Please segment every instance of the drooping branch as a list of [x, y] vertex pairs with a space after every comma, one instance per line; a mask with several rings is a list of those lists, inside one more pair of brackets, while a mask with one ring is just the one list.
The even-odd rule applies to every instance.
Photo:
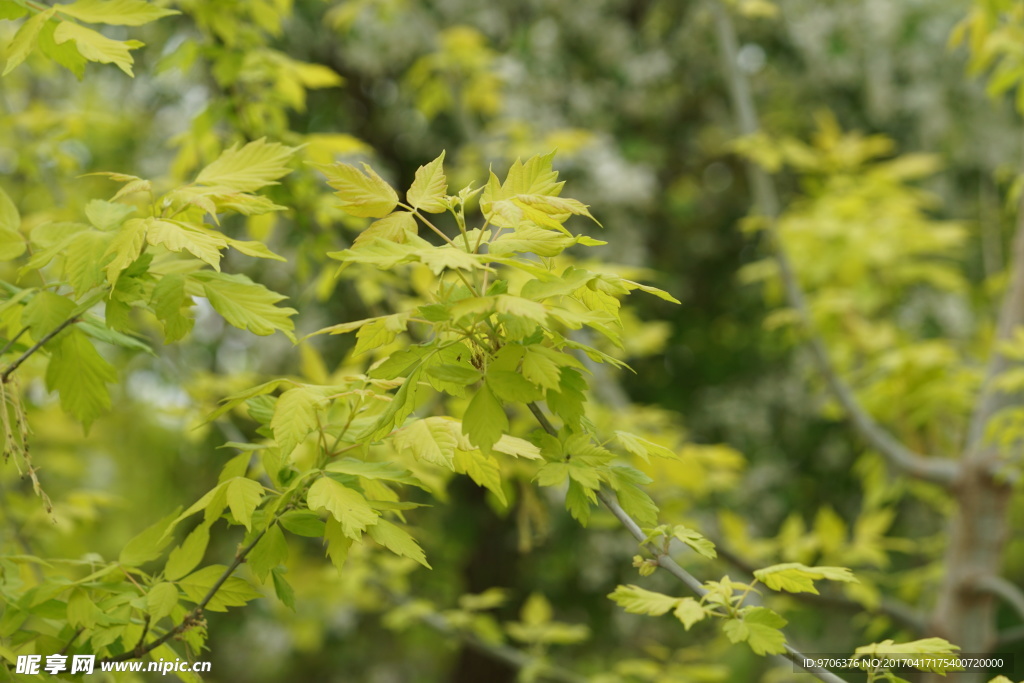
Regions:
[[[597, 494], [598, 498], [641, 545], [646, 542], [647, 536], [636, 521], [622, 508], [614, 494], [602, 488]], [[707, 592], [699, 580], [679, 565], [668, 553], [655, 550], [657, 563], [680, 581], [698, 597], [703, 597]], [[780, 656], [800, 667], [825, 683], [846, 683], [843, 679], [825, 669], [804, 666], [807, 656], [786, 643], [786, 652]], [[534, 402], [526, 404], [543, 429], [552, 436], [557, 436], [557, 431], [539, 406]]]
[[[925, 457], [910, 450], [874, 420], [860, 404], [850, 386], [843, 380], [835, 366], [822, 339], [814, 331], [812, 318], [805, 294], [774, 224], [780, 213], [780, 202], [772, 179], [764, 169], [748, 160], [746, 166], [757, 209], [768, 221], [767, 231], [772, 242], [776, 261], [788, 304], [796, 312], [815, 360], [829, 388], [860, 435], [895, 467], [910, 476], [949, 486], [957, 475], [957, 466], [949, 460]], [[734, 26], [727, 10], [719, 0], [711, 0], [717, 38], [737, 124], [742, 135], [752, 135], [759, 130], [758, 118], [748, 80], [738, 66], [738, 45]]]

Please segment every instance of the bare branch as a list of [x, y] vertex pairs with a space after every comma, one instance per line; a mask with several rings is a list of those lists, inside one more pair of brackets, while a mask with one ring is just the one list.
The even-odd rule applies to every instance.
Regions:
[[[789, 305], [797, 314], [816, 362], [830, 389], [861, 436], [893, 465], [910, 476], [950, 486], [958, 473], [957, 465], [952, 461], [922, 456], [908, 449], [873, 419], [858, 402], [852, 390], [839, 375], [822, 340], [814, 333], [812, 320], [806, 298], [788, 256], [774, 227], [774, 221], [780, 214], [780, 204], [776, 190], [770, 176], [759, 166], [747, 160], [747, 171], [757, 208], [769, 221], [768, 233], [772, 241], [780, 275]], [[719, 0], [712, 0], [716, 31], [732, 102], [739, 129], [743, 135], [751, 135], [759, 130], [756, 111], [747, 78], [739, 69], [737, 40], [734, 27], [728, 12]]]

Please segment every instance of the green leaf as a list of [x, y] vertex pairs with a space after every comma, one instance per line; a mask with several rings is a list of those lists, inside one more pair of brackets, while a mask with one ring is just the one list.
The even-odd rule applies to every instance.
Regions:
[[704, 607], [696, 599], [689, 597], [684, 597], [680, 601], [673, 614], [684, 626], [687, 631], [696, 623], [704, 619], [708, 613]]
[[398, 450], [411, 452], [416, 458], [453, 470], [453, 459], [458, 441], [453, 429], [457, 427], [458, 423], [439, 417], [430, 417], [417, 420], [395, 432], [392, 442]]
[[353, 539], [346, 534], [341, 523], [333, 517], [328, 517], [324, 533], [324, 538], [326, 542], [326, 554], [340, 573], [347, 558], [349, 549], [353, 543]]
[[630, 613], [654, 616], [660, 616], [676, 608], [680, 604], [681, 599], [644, 589], [634, 585], [619, 585], [608, 597]]
[[180, 507], [173, 512], [144, 530], [130, 540], [122, 549], [119, 555], [119, 563], [126, 566], [135, 567], [155, 559], [161, 555], [164, 549], [172, 539], [168, 532], [174, 527]]
[[149, 591], [146, 596], [147, 613], [148, 611], [152, 623], [156, 623], [162, 618], [170, 615], [173, 609], [177, 606], [179, 595], [177, 588], [172, 583], [164, 581], [154, 585]]
[[478, 451], [470, 451], [456, 450], [454, 462], [456, 472], [467, 474], [474, 482], [492, 492], [504, 508], [509, 506], [502, 486], [501, 473], [500, 467], [495, 459]]
[[295, 607], [294, 590], [284, 577], [285, 568], [275, 567], [271, 571], [275, 592], [279, 600], [288, 607], [294, 611]]
[[687, 545], [699, 554], [708, 559], [715, 559], [717, 556], [714, 543], [707, 539], [701, 534], [694, 530], [681, 525], [676, 525], [673, 530], [673, 536]]
[[615, 491], [621, 507], [634, 518], [642, 526], [648, 527], [656, 525], [659, 511], [657, 506], [647, 493], [635, 485], [628, 484]]
[[353, 248], [357, 249], [371, 243], [375, 240], [383, 240], [398, 243], [405, 243], [409, 237], [417, 234], [418, 230], [416, 220], [409, 211], [396, 211], [374, 222], [369, 227], [358, 235], [353, 243]]
[[170, 274], [164, 276], [153, 288], [150, 301], [151, 308], [163, 327], [165, 344], [184, 338], [192, 330], [195, 320], [188, 314], [189, 308], [194, 304], [192, 297], [187, 294], [185, 277], [180, 274]]
[[585, 487], [575, 480], [570, 480], [566, 497], [566, 506], [572, 517], [578, 521], [582, 526], [586, 527], [590, 518], [592, 505], [596, 504], [597, 501], [595, 492], [589, 488]]
[[94, 199], [85, 206], [85, 214], [93, 226], [102, 231], [111, 231], [121, 226], [128, 217], [137, 210], [134, 206]]
[[336, 195], [342, 199], [341, 208], [352, 216], [381, 218], [391, 213], [398, 203], [398, 196], [392, 187], [387, 183], [367, 164], [362, 164], [365, 173], [350, 164], [336, 163], [330, 166], [316, 166], [326, 176], [329, 185], [337, 190]]
[[299, 510], [297, 511], [291, 511], [281, 516], [280, 523], [285, 529], [293, 533], [301, 536], [315, 538], [324, 536], [325, 530], [324, 522], [315, 514], [307, 510]]
[[174, 548], [171, 552], [165, 566], [164, 575], [167, 580], [174, 581], [187, 575], [200, 563], [206, 551], [210, 536], [210, 524], [202, 523], [192, 530], [179, 547]]
[[55, 42], [54, 37], [58, 22], [52, 21], [45, 24], [38, 37], [38, 48], [40, 52], [70, 71], [80, 80], [83, 78], [87, 61], [77, 48], [74, 41], [68, 41], [60, 45]]
[[819, 567], [808, 567], [800, 563], [786, 563], [772, 566], [754, 571], [754, 576], [771, 589], [784, 591], [792, 593], [806, 593], [819, 594], [813, 583], [814, 580], [823, 579], [844, 582], [859, 583], [849, 568], [825, 566]]
[[219, 271], [221, 255], [220, 250], [227, 247], [227, 242], [224, 238], [178, 221], [151, 218], [146, 220], [148, 225], [146, 237], [148, 244], [162, 246], [172, 252], [178, 252], [187, 251]]
[[541, 399], [543, 395], [540, 389], [517, 372], [488, 369], [486, 382], [495, 395], [500, 399], [507, 402], [529, 403]]
[[210, 186], [225, 187], [240, 192], [251, 192], [269, 185], [276, 185], [278, 179], [290, 173], [287, 164], [296, 150], [277, 143], [267, 143], [265, 137], [249, 143], [240, 148], [237, 144], [222, 153], [219, 158], [203, 169], [196, 178], [196, 183]]
[[244, 275], [202, 271], [188, 276], [202, 284], [206, 296], [215, 310], [223, 316], [228, 323], [241, 329], [247, 329], [254, 334], [265, 336], [273, 334], [275, 330], [280, 330], [294, 341], [294, 323], [290, 318], [298, 312], [294, 309], [278, 307], [274, 304], [288, 298], [254, 282]]
[[108, 283], [114, 285], [121, 273], [129, 267], [140, 255], [145, 242], [147, 225], [146, 221], [142, 219], [131, 219], [122, 225], [118, 233], [109, 244], [106, 254], [114, 256], [105, 267]]
[[616, 438], [628, 452], [648, 462], [651, 455], [673, 459], [678, 459], [678, 455], [670, 449], [625, 431], [615, 431], [614, 433]]
[[271, 524], [264, 535], [257, 543], [247, 557], [248, 565], [261, 582], [265, 582], [267, 576], [273, 569], [286, 562], [288, 557], [288, 546], [282, 531], [277, 524]]
[[541, 453], [539, 448], [533, 444], [523, 439], [507, 435], [502, 435], [494, 445], [492, 450], [508, 455], [534, 460], [541, 459]]
[[487, 453], [509, 428], [508, 419], [499, 401], [488, 386], [484, 385], [478, 389], [466, 410], [462, 422], [462, 431], [469, 439], [471, 443]]
[[21, 219], [18, 210], [7, 194], [0, 187], [0, 261], [6, 261], [14, 259], [22, 255], [27, 249], [24, 236], [20, 233]]
[[522, 363], [522, 374], [528, 381], [545, 389], [557, 391], [560, 386], [561, 372], [559, 360], [554, 357], [560, 353], [539, 345], [532, 345], [527, 347]]
[[433, 365], [427, 369], [427, 374], [435, 378], [444, 382], [451, 382], [463, 385], [471, 385], [478, 381], [482, 378], [482, 374], [474, 368], [451, 364]]
[[412, 559], [426, 568], [432, 569], [426, 560], [423, 550], [412, 536], [394, 524], [384, 519], [379, 519], [376, 523], [368, 528], [368, 532], [372, 539], [397, 555]]
[[[211, 611], [226, 612], [228, 607], [245, 605], [249, 601], [263, 596], [246, 581], [236, 576], [230, 576], [220, 587], [205, 608]], [[195, 603], [200, 603], [208, 592], [228, 568], [222, 565], [212, 565], [199, 570], [178, 582], [179, 587], [184, 591], [189, 600]]]
[[44, 25], [54, 16], [56, 9], [51, 8], [33, 15], [21, 25], [7, 50], [7, 62], [3, 72], [0, 76], [5, 76], [22, 63], [36, 46], [39, 34]]
[[284, 257], [279, 255], [272, 251], [264, 244], [258, 241], [243, 241], [230, 238], [225, 238], [230, 247], [248, 256], [284, 262], [288, 261]]
[[46, 387], [59, 393], [62, 408], [80, 421], [87, 430], [96, 417], [110, 409], [111, 401], [106, 385], [117, 381], [117, 373], [114, 367], [99, 354], [86, 336], [80, 330], [71, 330], [54, 350], [46, 374]]
[[779, 629], [786, 625], [786, 620], [772, 610], [762, 607], [755, 607], [743, 615], [741, 619], [729, 619], [724, 627], [724, 632], [732, 643], [746, 642], [757, 655], [774, 654], [782, 654], [785, 650], [785, 636]]
[[343, 532], [349, 539], [358, 540], [367, 527], [376, 524], [379, 519], [379, 513], [371, 507], [361, 493], [347, 487], [328, 477], [321, 477], [314, 482], [307, 495], [307, 504], [311, 510], [327, 509], [336, 520], [341, 523]]
[[71, 238], [64, 253], [64, 268], [66, 279], [73, 289], [77, 296], [81, 297], [91, 289], [100, 285], [104, 282], [104, 274], [102, 268], [103, 262], [109, 242], [109, 236], [95, 231], [89, 230], [80, 233]]
[[72, 626], [88, 628], [95, 628], [98, 619], [104, 616], [89, 596], [87, 591], [80, 588], [75, 588], [68, 599], [66, 611], [68, 623]]
[[[857, 648], [855, 652], [855, 658], [867, 657], [874, 658], [880, 657], [891, 658], [906, 655], [912, 657], [916, 655], [954, 655], [960, 650], [959, 646], [953, 644], [942, 638], [930, 637], [904, 643], [896, 643], [890, 639]], [[925, 656], [922, 665], [914, 666], [921, 671], [943, 672], [952, 670], [942, 666], [942, 662]], [[929, 666], [927, 662], [932, 662], [933, 666]]]
[[227, 481], [226, 490], [226, 499], [233, 517], [251, 531], [252, 514], [264, 498], [264, 488], [259, 482], [243, 477], [236, 477]]
[[[343, 458], [332, 461], [326, 465], [324, 469], [329, 472], [356, 476], [371, 480], [384, 480], [417, 487], [428, 491], [428, 487], [407, 470], [393, 463], [387, 462], [368, 462], [351, 458]], [[312, 535], [320, 536], [323, 532]]]
[[178, 11], [160, 8], [142, 0], [78, 0], [71, 4], [59, 5], [55, 8], [61, 13], [88, 23], [100, 23], [113, 25], [140, 26], [166, 16], [177, 15]]
[[431, 213], [441, 213], [446, 210], [447, 180], [443, 168], [445, 152], [443, 152], [433, 161], [418, 168], [415, 174], [415, 178], [407, 194], [408, 203], [413, 207]]
[[[25, 305], [22, 315], [22, 320], [28, 327], [34, 339], [41, 339], [65, 322], [74, 312], [76, 307], [73, 301], [66, 297], [45, 290], [39, 292]], [[56, 349], [71, 332], [71, 328], [66, 328], [61, 333], [47, 342], [45, 349]]]
[[127, 75], [133, 77], [132, 71], [133, 59], [129, 51], [142, 47], [143, 43], [136, 40], [119, 41], [111, 39], [93, 30], [69, 21], [61, 21], [54, 31], [54, 40], [57, 45], [73, 41], [79, 53], [89, 61], [104, 63], [113, 63]]
[[322, 395], [310, 390], [306, 387], [297, 387], [286, 391], [278, 398], [270, 424], [274, 437], [284, 457], [288, 457], [310, 432], [318, 427], [317, 409], [325, 403]]

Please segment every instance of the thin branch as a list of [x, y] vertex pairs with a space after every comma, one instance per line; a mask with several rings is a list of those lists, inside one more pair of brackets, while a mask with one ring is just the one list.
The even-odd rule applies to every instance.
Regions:
[[1017, 615], [1024, 621], [1024, 592], [1020, 587], [1001, 576], [992, 574], [983, 576], [976, 581], [975, 588], [981, 591], [989, 593], [1000, 598], [1016, 611]]
[[60, 324], [55, 329], [48, 333], [9, 365], [0, 375], [0, 382], [6, 383], [11, 375], [20, 365], [49, 341], [60, 333], [67, 327], [81, 320], [77, 314], [70, 317]]
[[58, 654], [62, 655], [66, 654], [77, 638], [82, 634], [85, 629], [84, 627], [79, 627], [69, 640], [61, 650]]
[[144, 645], [140, 642], [131, 650], [116, 656], [101, 660], [102, 663], [123, 661], [139, 658], [192, 627], [202, 620], [203, 611], [226, 581], [231, 577], [235, 569], [243, 563], [246, 557], [267, 532], [272, 525], [276, 523], [276, 518], [248, 544], [237, 553], [233, 561], [225, 570], [211, 587], [204, 597], [182, 620], [179, 624], [158, 638]]
[[[597, 494], [598, 498], [639, 543], [644, 543], [647, 538], [637, 522], [622, 508], [614, 494], [602, 488]], [[667, 553], [655, 551], [657, 563], [689, 588], [697, 596], [702, 597], [707, 593], [700, 581], [684, 569]], [[805, 667], [803, 663], [807, 658], [804, 654], [787, 644], [785, 653], [780, 656], [792, 662], [825, 683], [847, 683], [843, 679], [827, 670], [814, 667]], [[533, 402], [526, 404], [546, 433], [557, 437], [557, 431], [537, 404]]]
[[[772, 180], [764, 169], [748, 160], [746, 165], [757, 208], [769, 221], [767, 231], [773, 243], [776, 261], [789, 306], [796, 311], [817, 364], [829, 387], [861, 436], [893, 465], [910, 476], [948, 486], [952, 484], [960, 469], [953, 461], [925, 457], [908, 449], [880, 425], [860, 405], [853, 391], [839, 375], [821, 338], [814, 333], [812, 318], [806, 298], [786, 251], [775, 229], [774, 222], [780, 214], [780, 202]], [[760, 129], [748, 80], [738, 67], [738, 44], [734, 26], [727, 10], [719, 0], [712, 0], [711, 4], [715, 17], [715, 27], [735, 115], [741, 135], [752, 135]]]
[[27, 332], [29, 328], [28, 326], [24, 326], [14, 337], [10, 339], [0, 351], [0, 356], [5, 354], [13, 347], [17, 340]]

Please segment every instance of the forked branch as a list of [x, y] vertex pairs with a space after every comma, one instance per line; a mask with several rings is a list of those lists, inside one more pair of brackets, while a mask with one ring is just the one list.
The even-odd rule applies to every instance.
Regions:
[[[773, 245], [775, 257], [788, 304], [797, 314], [816, 362], [830, 389], [861, 436], [894, 466], [909, 476], [949, 486], [959, 473], [953, 461], [926, 457], [910, 450], [873, 419], [859, 403], [849, 385], [841, 378], [821, 338], [814, 333], [812, 318], [806, 298], [774, 223], [780, 213], [780, 202], [772, 179], [764, 169], [748, 160], [746, 166], [757, 209], [768, 221], [768, 233]], [[738, 47], [734, 26], [727, 10], [719, 0], [711, 0], [716, 32], [735, 116], [741, 135], [755, 134], [759, 128], [756, 110], [747, 78], [738, 68]]]

